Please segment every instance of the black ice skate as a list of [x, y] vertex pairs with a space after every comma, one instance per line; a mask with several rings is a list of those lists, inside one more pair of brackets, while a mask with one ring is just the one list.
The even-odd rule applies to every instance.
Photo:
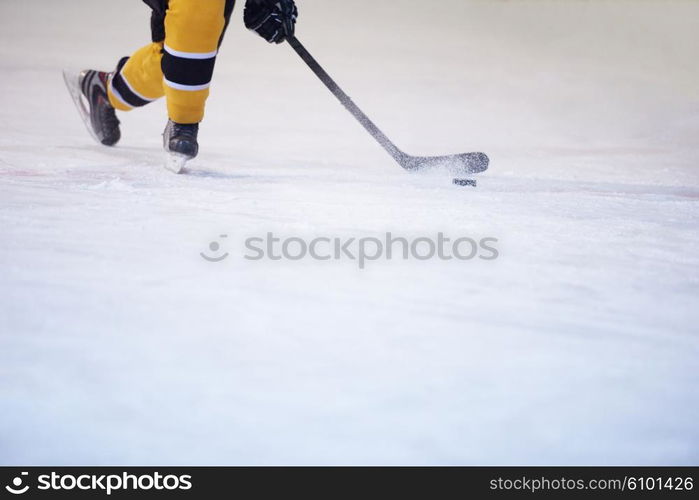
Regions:
[[163, 134], [163, 142], [166, 153], [165, 167], [170, 170], [178, 174], [182, 172], [185, 166], [186, 162], [196, 157], [198, 153], [198, 144], [197, 140], [199, 124], [179, 124], [169, 120], [167, 125]]
[[85, 70], [78, 74], [64, 70], [64, 79], [78, 110], [90, 133], [97, 142], [107, 146], [113, 146], [119, 141], [121, 136], [119, 126], [119, 121], [116, 116], [115, 110], [109, 102], [107, 90], [110, 73], [91, 70]]

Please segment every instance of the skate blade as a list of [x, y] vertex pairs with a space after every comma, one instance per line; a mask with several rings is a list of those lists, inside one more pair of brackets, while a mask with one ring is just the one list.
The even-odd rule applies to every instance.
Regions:
[[175, 153], [166, 152], [165, 154], [164, 167], [168, 170], [176, 174], [181, 174], [185, 172], [185, 167], [187, 163], [191, 158], [187, 156]]
[[101, 144], [100, 140], [95, 133], [91, 124], [88, 104], [81, 91], [79, 77], [80, 79], [80, 72], [65, 69], [63, 72], [63, 76], [65, 84], [81, 118], [92, 138], [97, 142]]

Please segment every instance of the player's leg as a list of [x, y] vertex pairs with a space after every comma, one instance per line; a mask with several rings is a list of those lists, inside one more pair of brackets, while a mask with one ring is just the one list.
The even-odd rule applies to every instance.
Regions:
[[167, 95], [170, 121], [166, 130], [166, 149], [178, 151], [189, 157], [196, 157], [198, 123], [202, 120], [217, 53], [236, 0], [144, 0], [153, 10], [151, 22], [153, 43], [138, 50], [130, 57], [122, 59], [114, 72], [87, 70], [75, 77], [75, 94], [82, 94], [86, 103], [79, 105], [93, 135], [101, 144], [114, 145], [120, 140], [119, 122], [114, 110], [128, 111], [145, 105], [163, 96]]
[[203, 118], [219, 47], [234, 5], [234, 0], [170, 0], [165, 18], [165, 37], [162, 64], [164, 79], [164, 91], [166, 96], [169, 121], [164, 133], [164, 149], [170, 153], [166, 167], [178, 172], [184, 167], [184, 162], [198, 155], [198, 127]]
[[120, 140], [119, 122], [114, 110], [127, 111], [144, 106], [164, 95], [162, 70], [161, 66], [163, 42], [150, 44], [140, 49], [130, 57], [122, 59], [112, 73], [87, 69], [80, 76], [80, 88], [89, 106], [90, 126], [95, 137], [104, 145], [114, 145]]
[[173, 122], [181, 124], [195, 124], [201, 122], [204, 116], [205, 107], [213, 74], [220, 41], [226, 22], [226, 0], [170, 0], [165, 19], [165, 39], [162, 66], [164, 77], [164, 87], [169, 117]]
[[156, 100], [164, 95], [163, 84], [163, 75], [161, 67], [163, 43], [154, 42], [136, 51], [132, 56], [121, 60], [116, 70], [110, 78], [108, 90], [109, 100], [113, 107], [121, 111], [129, 111], [146, 105]]
[[[114, 72], [91, 70], [83, 71], [76, 80], [75, 86], [77, 91], [83, 98], [73, 96], [93, 136], [104, 145], [115, 145], [121, 137], [119, 125], [115, 110], [128, 111], [145, 105], [164, 95], [161, 63], [164, 38], [164, 19], [167, 0], [147, 0], [146, 3], [153, 9], [152, 22], [152, 43], [140, 49], [130, 57], [121, 59]], [[71, 83], [67, 77], [67, 83]]]

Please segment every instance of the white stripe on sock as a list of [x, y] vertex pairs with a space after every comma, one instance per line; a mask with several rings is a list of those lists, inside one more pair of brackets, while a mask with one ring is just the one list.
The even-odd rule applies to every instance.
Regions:
[[119, 102], [126, 107], [130, 109], [134, 109], [134, 106], [126, 102], [124, 99], [112, 84], [113, 79], [113, 75], [110, 75], [108, 83], [108, 89]]
[[215, 58], [217, 56], [218, 50], [212, 52], [206, 53], [197, 53], [178, 51], [172, 48], [165, 44], [163, 49], [171, 55], [182, 58], [191, 59], [199, 59], [199, 60]]
[[202, 85], [186, 85], [180, 84], [164, 79], [165, 83], [170, 87], [177, 90], [186, 91], [198, 91], [208, 89], [210, 86], [210, 82], [206, 84]]

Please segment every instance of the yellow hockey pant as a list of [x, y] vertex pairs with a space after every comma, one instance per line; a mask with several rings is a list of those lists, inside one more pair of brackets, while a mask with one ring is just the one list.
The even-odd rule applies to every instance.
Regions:
[[126, 111], [143, 106], [162, 97], [166, 97], [169, 118], [175, 122], [185, 124], [200, 123], [203, 118], [219, 45], [226, 23], [226, 0], [169, 0], [164, 22], [165, 40], [154, 42], [136, 51], [109, 81], [109, 101], [117, 110]]

